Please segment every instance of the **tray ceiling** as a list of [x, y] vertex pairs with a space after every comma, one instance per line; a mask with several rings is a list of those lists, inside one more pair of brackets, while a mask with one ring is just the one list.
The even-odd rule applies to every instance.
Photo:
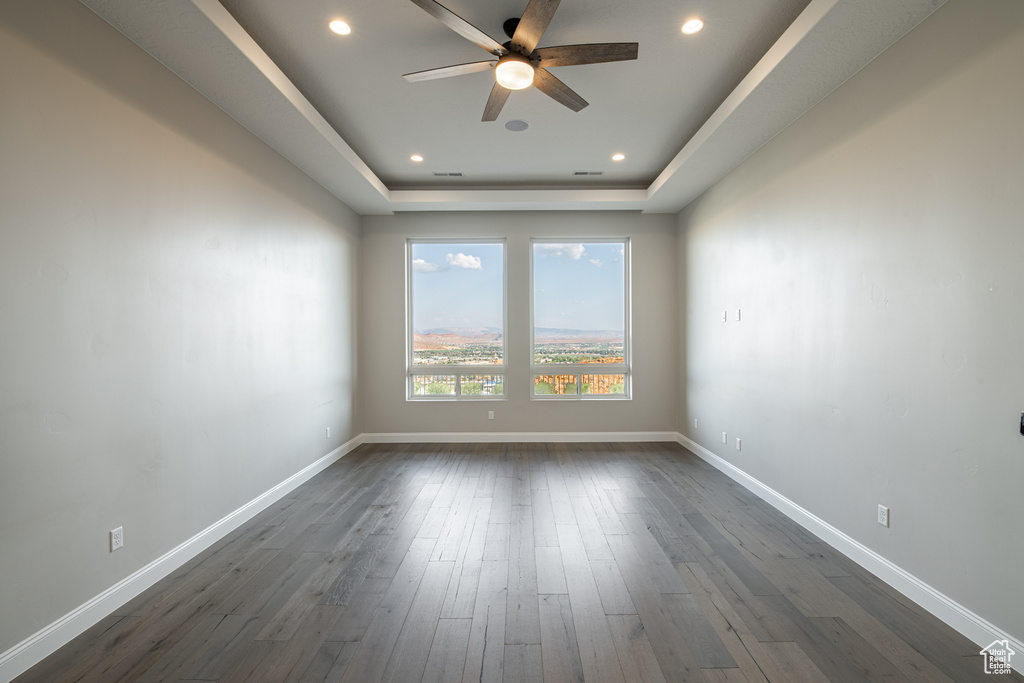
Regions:
[[[609, 0], [562, 0], [540, 46], [603, 42], [638, 42], [638, 60], [550, 69], [591, 104], [576, 114], [534, 89], [513, 92], [496, 122], [479, 120], [494, 78], [490, 71], [418, 83], [404, 81], [403, 73], [487, 59], [489, 55], [407, 0], [339, 1], [209, 0], [81, 0], [88, 6], [360, 214], [416, 210], [626, 209], [675, 213], [940, 6], [945, 0], [646, 0], [640, 4]], [[527, 0], [448, 0], [445, 6], [502, 43], [504, 19], [520, 16]], [[693, 15], [705, 20], [705, 29], [692, 37], [681, 34], [680, 25]], [[337, 36], [326, 28], [337, 17], [352, 25], [352, 35]], [[528, 122], [526, 131], [514, 132], [504, 127], [510, 119]]]

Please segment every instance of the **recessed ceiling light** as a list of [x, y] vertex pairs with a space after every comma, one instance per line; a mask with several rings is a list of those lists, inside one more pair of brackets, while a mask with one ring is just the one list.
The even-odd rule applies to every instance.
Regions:
[[704, 23], [701, 19], [694, 18], [685, 22], [682, 26], [682, 33], [689, 35], [695, 34], [703, 28]]
[[521, 120], [511, 120], [506, 123], [504, 127], [508, 130], [514, 132], [520, 132], [526, 130], [529, 126], [528, 122]]
[[621, 153], [616, 153], [611, 157], [614, 162], [622, 161], [625, 159], [625, 155]]
[[424, 157], [418, 154], [414, 154], [410, 156], [410, 160], [414, 162], [422, 162], [424, 159]]
[[351, 28], [346, 22], [339, 20], [334, 20], [329, 23], [330, 30], [340, 35], [349, 35], [351, 32]]

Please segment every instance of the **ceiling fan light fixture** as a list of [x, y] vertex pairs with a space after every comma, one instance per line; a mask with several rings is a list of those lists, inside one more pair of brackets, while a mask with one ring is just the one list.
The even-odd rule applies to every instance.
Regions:
[[500, 59], [495, 69], [495, 77], [498, 84], [510, 90], [521, 90], [530, 86], [534, 79], [534, 68], [526, 58], [513, 53], [504, 56]]

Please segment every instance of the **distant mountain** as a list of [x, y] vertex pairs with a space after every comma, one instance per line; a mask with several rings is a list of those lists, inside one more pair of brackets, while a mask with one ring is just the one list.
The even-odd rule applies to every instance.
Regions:
[[620, 339], [624, 336], [622, 330], [587, 330], [552, 328], [535, 328], [535, 339], [540, 340], [595, 339]]
[[415, 334], [422, 335], [443, 335], [467, 338], [482, 336], [501, 335], [503, 331], [501, 328], [479, 326], [481, 327], [459, 327], [433, 328], [425, 330], [415, 330]]
[[[461, 340], [485, 340], [494, 341], [502, 339], [502, 328], [479, 326], [481, 327], [456, 327], [434, 328], [423, 330], [415, 330], [415, 336], [425, 342], [439, 342]], [[536, 328], [536, 337], [537, 341], [552, 340], [583, 340], [606, 339], [622, 339], [624, 333], [620, 330], [587, 330], [556, 328]]]

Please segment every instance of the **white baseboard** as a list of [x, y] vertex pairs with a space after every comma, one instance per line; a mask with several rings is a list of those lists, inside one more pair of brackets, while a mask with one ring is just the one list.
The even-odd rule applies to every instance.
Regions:
[[178, 546], [119, 582], [74, 610], [0, 655], [0, 681], [10, 681], [21, 674], [129, 601], [236, 529], [250, 519], [353, 450], [364, 442], [361, 434], [239, 508]]
[[793, 520], [909, 598], [954, 629], [980, 646], [985, 647], [997, 640], [1008, 639], [1011, 650], [1024, 653], [1024, 642], [1019, 638], [1014, 638], [988, 621], [810, 512], [732, 464], [682, 434], [676, 434], [677, 442], [712, 465]]
[[361, 435], [365, 443], [508, 443], [571, 442], [676, 442], [679, 435], [675, 432], [422, 432], [420, 433], [369, 433]]

